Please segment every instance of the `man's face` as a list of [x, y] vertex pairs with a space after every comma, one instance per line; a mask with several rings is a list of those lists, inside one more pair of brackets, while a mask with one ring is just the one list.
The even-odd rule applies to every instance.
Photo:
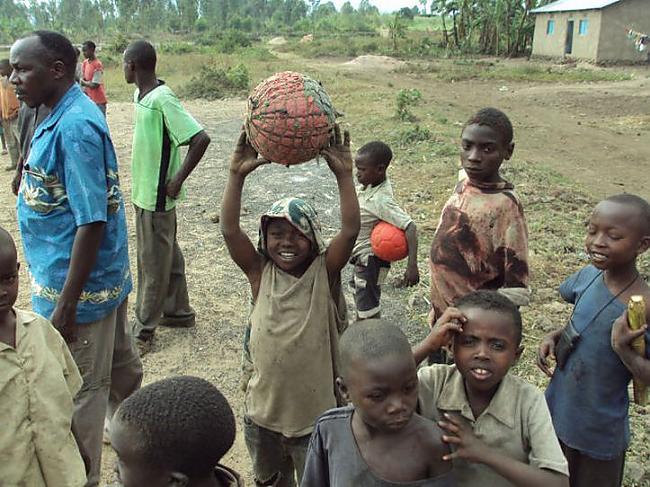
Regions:
[[11, 48], [9, 59], [13, 71], [10, 77], [10, 82], [15, 85], [16, 96], [30, 107], [34, 108], [46, 102], [52, 95], [56, 87], [56, 82], [65, 75], [63, 63], [59, 61], [52, 62], [50, 57], [43, 47], [38, 37], [33, 36], [16, 41]]
[[123, 72], [125, 80], [127, 84], [133, 84], [135, 81], [135, 66], [133, 62], [129, 58], [126, 51], [123, 56]]
[[94, 49], [93, 49], [88, 46], [84, 45], [83, 47], [82, 45], [82, 52], [85, 59], [88, 59], [94, 55]]

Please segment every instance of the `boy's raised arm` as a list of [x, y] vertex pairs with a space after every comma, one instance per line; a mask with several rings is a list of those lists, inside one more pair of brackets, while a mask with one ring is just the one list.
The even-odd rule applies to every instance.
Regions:
[[247, 175], [261, 165], [269, 163], [269, 161], [257, 158], [257, 153], [246, 139], [246, 133], [242, 130], [231, 160], [229, 175], [225, 190], [223, 195], [221, 207], [221, 231], [232, 259], [242, 270], [254, 288], [259, 276], [261, 259], [252, 242], [240, 226], [241, 197], [244, 182]]
[[462, 332], [462, 325], [467, 320], [464, 314], [456, 308], [449, 307], [436, 322], [428, 336], [418, 344], [412, 347], [412, 352], [417, 366], [430, 354], [437, 351], [444, 346], [448, 344], [456, 333]]
[[331, 241], [327, 253], [327, 268], [331, 283], [348, 261], [360, 230], [360, 212], [352, 174], [353, 161], [351, 156], [349, 131], [345, 131], [343, 140], [341, 136], [340, 128], [337, 123], [329, 146], [321, 152], [336, 177], [340, 196], [341, 229]]

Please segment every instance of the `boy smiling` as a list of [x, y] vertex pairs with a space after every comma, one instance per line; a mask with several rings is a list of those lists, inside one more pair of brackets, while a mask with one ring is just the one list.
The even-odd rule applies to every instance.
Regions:
[[555, 434], [543, 394], [533, 386], [508, 373], [521, 355], [522, 321], [517, 307], [504, 296], [494, 291], [476, 291], [461, 298], [441, 316], [431, 333], [414, 351], [416, 362], [422, 361], [425, 357], [453, 339], [454, 365], [435, 365], [419, 369], [419, 411], [425, 417], [436, 421], [447, 432], [442, 438], [455, 450], [443, 458], [453, 461], [455, 475], [460, 486], [502, 486], [541, 487], [568, 486], [568, 467]]

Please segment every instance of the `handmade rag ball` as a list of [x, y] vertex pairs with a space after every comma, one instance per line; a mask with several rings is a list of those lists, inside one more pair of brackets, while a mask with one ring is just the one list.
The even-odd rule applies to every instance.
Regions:
[[318, 81], [297, 72], [287, 71], [275, 74], [258, 85], [249, 97], [245, 125], [245, 130], [252, 145], [261, 156], [271, 161], [285, 165], [299, 164], [315, 158], [328, 143], [336, 118], [336, 112], [328, 95]]
[[370, 240], [373, 253], [379, 258], [389, 262], [392, 262], [404, 259], [408, 254], [408, 244], [406, 238], [405, 232], [399, 228], [391, 224], [384, 221], [379, 221], [372, 230]]

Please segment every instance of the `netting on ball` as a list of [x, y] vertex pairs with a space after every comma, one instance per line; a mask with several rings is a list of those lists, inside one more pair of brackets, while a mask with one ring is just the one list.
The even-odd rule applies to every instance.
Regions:
[[331, 131], [335, 124], [336, 112], [328, 95], [318, 81], [296, 72], [287, 71], [275, 74], [258, 85], [249, 96], [245, 127], [250, 142], [262, 157], [277, 163], [288, 165], [301, 163], [315, 158], [328, 143]]
[[370, 240], [373, 253], [379, 258], [389, 262], [397, 261], [405, 258], [408, 254], [408, 245], [404, 231], [397, 227], [384, 221], [379, 221], [372, 230]]

